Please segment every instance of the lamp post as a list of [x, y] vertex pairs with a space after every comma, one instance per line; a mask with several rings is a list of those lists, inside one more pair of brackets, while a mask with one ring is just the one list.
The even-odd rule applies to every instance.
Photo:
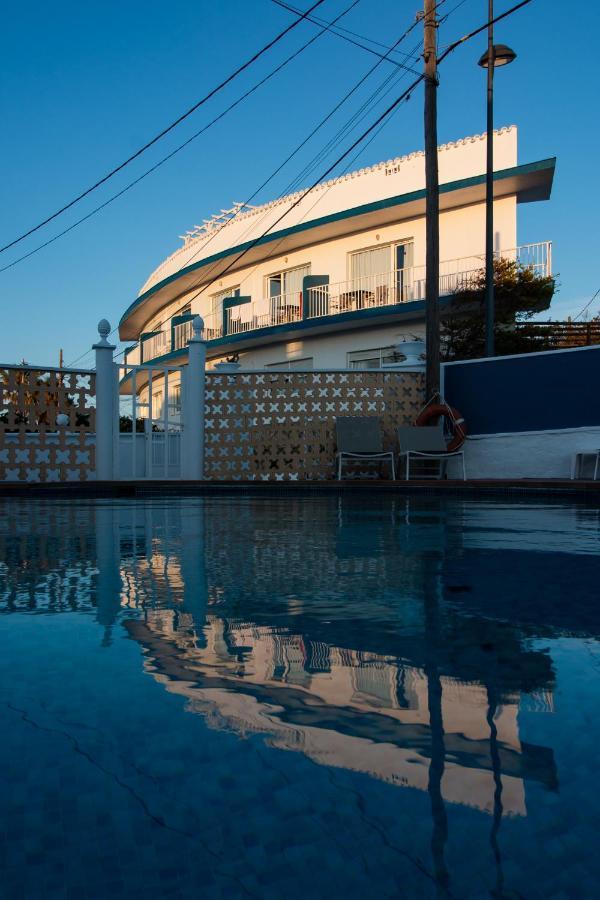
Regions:
[[494, 356], [494, 279], [493, 256], [494, 252], [493, 241], [493, 84], [494, 68], [512, 63], [516, 57], [516, 53], [505, 44], [493, 44], [493, 0], [488, 0], [488, 50], [480, 57], [478, 65], [487, 69], [487, 122], [486, 145], [486, 204], [485, 267], [485, 356]]

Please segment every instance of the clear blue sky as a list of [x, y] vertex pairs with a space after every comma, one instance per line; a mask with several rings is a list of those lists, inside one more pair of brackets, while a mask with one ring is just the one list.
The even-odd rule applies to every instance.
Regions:
[[[0, 36], [2, 109], [0, 235], [3, 244], [55, 210], [144, 143], [291, 21], [291, 15], [268, 0], [222, 0], [216, 3], [148, 0], [39, 3], [7, 5]], [[104, 211], [36, 255], [0, 275], [0, 296], [3, 307], [0, 361], [56, 364], [61, 346], [68, 364], [91, 346], [99, 318], [107, 317], [114, 326], [152, 269], [180, 244], [177, 235], [236, 200], [246, 199], [376, 59], [327, 33], [233, 113]], [[496, 40], [513, 46], [519, 60], [497, 74], [495, 125], [517, 124], [520, 131], [520, 163], [556, 155], [558, 162], [552, 201], [520, 206], [519, 243], [554, 240], [554, 264], [561, 285], [550, 313], [555, 319], [578, 311], [600, 286], [597, 153], [600, 135], [595, 55], [584, 37], [600, 31], [599, 4], [577, 5], [551, 0], [537, 0], [497, 26]], [[59, 220], [0, 257], [3, 265], [73, 222], [189, 136], [313, 34], [316, 26], [304, 22], [257, 64], [137, 162]], [[486, 45], [483, 35], [456, 51], [440, 69], [439, 143], [485, 130], [485, 82], [476, 61]], [[392, 44], [413, 19], [420, 0], [362, 0], [339, 24], [383, 43]], [[418, 89], [355, 163], [359, 166], [422, 148], [422, 90]], [[278, 195], [361, 102], [356, 97], [264, 191], [260, 201]], [[442, 47], [486, 20], [487, 0], [465, 0], [440, 29]], [[351, 0], [327, 0], [315, 13], [331, 21]], [[393, 68], [384, 62], [359, 96], [363, 100]], [[416, 28], [402, 47], [411, 50], [422, 33]], [[408, 75], [382, 103], [382, 109], [408, 82]], [[515, 0], [496, 0], [496, 12], [509, 8]], [[451, 11], [460, 0], [446, 0], [439, 12]], [[354, 132], [358, 135], [375, 113]]]

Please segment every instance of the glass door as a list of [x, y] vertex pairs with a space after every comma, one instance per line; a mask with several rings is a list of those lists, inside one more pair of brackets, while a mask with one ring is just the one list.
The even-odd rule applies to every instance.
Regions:
[[411, 241], [396, 244], [395, 249], [396, 291], [396, 302], [399, 303], [412, 299], [412, 281], [413, 253], [414, 243]]
[[385, 305], [387, 301], [391, 266], [391, 249], [389, 244], [384, 246], [368, 249], [351, 254], [350, 261], [350, 272], [351, 284], [347, 293], [340, 298], [344, 303], [345, 308], [354, 308], [358, 309], [375, 305]]

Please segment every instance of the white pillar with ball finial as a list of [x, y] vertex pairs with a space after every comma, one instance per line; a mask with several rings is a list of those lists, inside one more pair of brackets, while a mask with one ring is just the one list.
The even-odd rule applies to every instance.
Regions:
[[182, 454], [182, 477], [191, 480], [202, 480], [204, 476], [204, 442], [205, 408], [206, 352], [206, 342], [203, 337], [204, 321], [199, 315], [192, 320], [193, 335], [188, 343], [188, 365], [182, 368], [183, 393], [182, 397], [183, 415]]
[[106, 319], [102, 319], [98, 324], [99, 341], [92, 346], [95, 351], [96, 388], [96, 480], [114, 480], [114, 428], [116, 389], [115, 366], [113, 362], [113, 353], [116, 347], [109, 343], [107, 339], [111, 331], [110, 323]]

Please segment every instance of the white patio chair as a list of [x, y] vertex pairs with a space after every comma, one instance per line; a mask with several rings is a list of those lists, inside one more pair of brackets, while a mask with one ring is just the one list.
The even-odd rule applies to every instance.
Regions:
[[393, 451], [384, 451], [383, 446], [380, 420], [376, 417], [351, 416], [335, 418], [337, 452], [336, 456], [338, 481], [342, 479], [343, 465], [345, 460], [360, 460], [369, 461], [386, 460], [390, 462], [392, 479], [395, 480], [395, 464]]
[[398, 427], [399, 452], [399, 458], [405, 462], [406, 481], [410, 479], [410, 460], [435, 460], [440, 462], [437, 478], [440, 479], [447, 469], [447, 461], [452, 458], [461, 457], [463, 477], [466, 481], [466, 473], [463, 449], [448, 452], [442, 424], [435, 426], [402, 426]]

